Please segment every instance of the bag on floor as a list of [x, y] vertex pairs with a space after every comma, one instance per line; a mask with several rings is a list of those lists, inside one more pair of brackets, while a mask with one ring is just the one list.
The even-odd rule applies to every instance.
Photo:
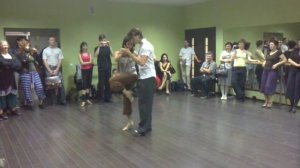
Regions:
[[171, 91], [177, 92], [180, 92], [185, 91], [185, 83], [183, 81], [179, 80], [177, 81], [170, 82], [172, 83], [170, 85]]
[[177, 90], [177, 83], [178, 82], [175, 81], [171, 82], [170, 87], [171, 91], [176, 92]]
[[180, 92], [185, 91], [186, 85], [182, 80], [178, 80], [177, 83], [177, 91]]

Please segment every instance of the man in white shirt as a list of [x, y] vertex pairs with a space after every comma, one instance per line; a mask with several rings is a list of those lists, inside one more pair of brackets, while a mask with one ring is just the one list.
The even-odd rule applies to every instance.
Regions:
[[187, 86], [189, 91], [191, 88], [190, 81], [191, 77], [190, 76], [192, 60], [194, 58], [199, 62], [198, 58], [196, 57], [194, 49], [191, 47], [189, 47], [189, 42], [185, 40], [184, 42], [184, 46], [185, 47], [181, 48], [179, 55], [181, 71], [182, 80]]
[[154, 63], [154, 57], [155, 57], [153, 45], [143, 37], [142, 31], [138, 28], [134, 28], [127, 34], [132, 40], [135, 44], [140, 44], [141, 46], [138, 54], [134, 54], [127, 49], [122, 49], [122, 53], [123, 52], [131, 57], [138, 65], [139, 72], [138, 91], [138, 95], [139, 101], [138, 99], [140, 119], [138, 129], [134, 131], [134, 136], [145, 136], [148, 132], [152, 131], [152, 113], [153, 99], [156, 87], [156, 83], [155, 79], [156, 73]]
[[62, 83], [62, 87], [60, 87], [58, 95], [58, 102], [59, 104], [64, 105], [66, 104], [66, 100], [63, 82], [63, 78], [62, 75], [61, 70], [63, 55], [61, 49], [57, 47], [57, 45], [56, 38], [51, 36], [48, 40], [49, 46], [43, 50], [43, 60], [46, 71], [46, 77], [55, 76], [59, 76], [61, 79]]

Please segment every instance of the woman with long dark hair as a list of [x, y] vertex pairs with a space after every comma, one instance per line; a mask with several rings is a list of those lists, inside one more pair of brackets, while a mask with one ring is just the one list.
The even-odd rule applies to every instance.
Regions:
[[82, 81], [81, 100], [82, 100], [81, 107], [83, 107], [87, 104], [85, 103], [92, 104], [92, 103], [89, 99], [89, 95], [91, 87], [92, 80], [93, 66], [93, 62], [91, 54], [88, 51], [88, 46], [86, 42], [82, 42], [80, 45], [80, 49], [79, 60], [81, 65]]
[[[123, 129], [123, 132], [132, 128], [134, 124], [132, 118], [131, 119], [132, 109], [132, 105], [133, 99], [132, 92], [131, 90], [137, 81], [138, 78], [135, 66], [135, 62], [126, 54], [120, 51], [116, 51], [114, 55], [115, 59], [118, 63], [118, 66], [117, 71], [110, 80], [110, 87], [112, 92], [117, 93], [122, 93], [123, 95], [123, 113], [127, 118], [127, 123]], [[122, 46], [124, 48], [129, 49], [133, 54], [134, 50], [134, 45], [132, 41], [131, 42], [131, 38], [126, 36], [123, 41]]]
[[159, 75], [162, 80], [160, 87], [159, 86], [158, 90], [163, 90], [161, 89], [166, 88], [166, 94], [168, 95], [170, 94], [169, 85], [170, 87], [171, 78], [171, 74], [170, 70], [172, 66], [170, 62], [167, 54], [165, 53], [164, 52], [161, 56], [161, 58], [159, 64], [160, 69], [160, 73]]
[[278, 48], [278, 41], [274, 40], [269, 41], [270, 52], [266, 57], [266, 59], [263, 64], [262, 64], [264, 68], [262, 76], [261, 87], [260, 91], [264, 94], [265, 99], [265, 103], [261, 106], [264, 108], [271, 108], [272, 106], [272, 97], [275, 92], [277, 84], [278, 74], [278, 69], [280, 65], [284, 64], [287, 60], [286, 58]]

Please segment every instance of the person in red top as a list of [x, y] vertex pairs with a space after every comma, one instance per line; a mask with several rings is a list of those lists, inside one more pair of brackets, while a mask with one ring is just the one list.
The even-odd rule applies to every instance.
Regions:
[[93, 62], [91, 54], [88, 51], [88, 46], [86, 42], [82, 42], [80, 45], [80, 51], [79, 58], [81, 66], [82, 78], [82, 85], [81, 96], [82, 104], [81, 102], [81, 107], [83, 107], [87, 104], [85, 103], [92, 104], [92, 103], [89, 99], [89, 94], [91, 86], [92, 78]]

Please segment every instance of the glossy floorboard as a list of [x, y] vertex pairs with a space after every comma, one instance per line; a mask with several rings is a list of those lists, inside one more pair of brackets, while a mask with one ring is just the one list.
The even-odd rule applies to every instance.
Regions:
[[[124, 118], [121, 114], [122, 106], [120, 98], [115, 97], [113, 103], [105, 104], [97, 104], [87, 107], [86, 111], [81, 111], [78, 105], [72, 104], [65, 106], [52, 106], [42, 110], [37, 109], [33, 112], [23, 111], [23, 117], [11, 117], [8, 121], [0, 122], [0, 158], [6, 158], [9, 168], [122, 168], [235, 168], [300, 168], [300, 113], [290, 114], [286, 112], [288, 107], [284, 106], [277, 106], [270, 110], [260, 108], [261, 102], [248, 100], [244, 103], [239, 103], [234, 100], [222, 101], [217, 98], [205, 100], [198, 98], [190, 97], [188, 93], [175, 93], [170, 96], [160, 94], [156, 95], [153, 112], [153, 131], [145, 137], [132, 137], [130, 133], [120, 131], [125, 122]], [[137, 105], [135, 101], [134, 121], [138, 121]]]

